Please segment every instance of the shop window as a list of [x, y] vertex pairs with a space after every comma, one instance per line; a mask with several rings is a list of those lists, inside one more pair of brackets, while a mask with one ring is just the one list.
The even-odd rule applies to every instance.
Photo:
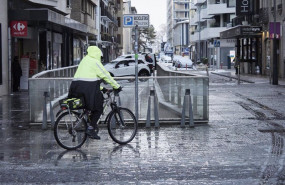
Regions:
[[2, 79], [2, 31], [1, 22], [0, 25], [0, 85], [2, 85], [3, 84]]

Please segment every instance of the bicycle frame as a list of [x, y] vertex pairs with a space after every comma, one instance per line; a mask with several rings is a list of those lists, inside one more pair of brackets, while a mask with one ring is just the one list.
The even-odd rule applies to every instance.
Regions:
[[[115, 99], [116, 94], [115, 93], [113, 97], [110, 95], [114, 92], [110, 92], [106, 94], [108, 95], [106, 96], [108, 97], [104, 98], [103, 108], [103, 112], [97, 122], [97, 126], [100, 122], [102, 117], [106, 112], [108, 107], [111, 107], [112, 110], [116, 110], [118, 108], [117, 103]], [[78, 111], [67, 109], [63, 110], [61, 109], [57, 112], [56, 117], [57, 117], [62, 113], [67, 112], [68, 110], [69, 114], [75, 112], [79, 113], [79, 110], [84, 110], [79, 114], [78, 118], [81, 120], [84, 119], [87, 123], [88, 126], [90, 126], [90, 123], [88, 121], [88, 115], [90, 112], [89, 110], [85, 109], [78, 109]], [[105, 119], [104, 122], [104, 124], [106, 124], [109, 118], [110, 114], [108, 114]], [[123, 121], [122, 120], [121, 116], [119, 116], [120, 118], [121, 123], [124, 125]], [[115, 118], [117, 122], [119, 120], [116, 115]], [[83, 117], [86, 116], [86, 118]], [[76, 124], [75, 127], [77, 126]]]

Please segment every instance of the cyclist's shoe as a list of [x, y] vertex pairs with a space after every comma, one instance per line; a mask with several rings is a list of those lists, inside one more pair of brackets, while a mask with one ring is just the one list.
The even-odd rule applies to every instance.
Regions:
[[99, 137], [97, 133], [99, 133], [94, 130], [96, 129], [87, 129], [86, 133], [89, 138], [94, 139], [100, 140], [101, 139], [100, 136]]

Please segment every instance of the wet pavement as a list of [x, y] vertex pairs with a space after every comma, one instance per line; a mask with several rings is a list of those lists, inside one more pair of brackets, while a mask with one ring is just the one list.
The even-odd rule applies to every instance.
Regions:
[[249, 83], [243, 82], [238, 86], [236, 80], [210, 73], [209, 107], [210, 119], [208, 124], [199, 125], [194, 128], [182, 128], [178, 125], [171, 125], [148, 129], [140, 128], [136, 137], [130, 144], [122, 146], [114, 143], [109, 136], [106, 128], [100, 130], [101, 141], [88, 140], [80, 150], [72, 151], [66, 151], [58, 146], [54, 139], [52, 130], [43, 130], [38, 126], [29, 126], [28, 92], [17, 93], [13, 95], [0, 97], [1, 110], [0, 135], [0, 184], [147, 184], [246, 184], [285, 184], [285, 156], [284, 152], [285, 126], [285, 84], [283, 79], [278, 86], [270, 85], [267, 79], [259, 76], [246, 76], [246, 79], [257, 83]]

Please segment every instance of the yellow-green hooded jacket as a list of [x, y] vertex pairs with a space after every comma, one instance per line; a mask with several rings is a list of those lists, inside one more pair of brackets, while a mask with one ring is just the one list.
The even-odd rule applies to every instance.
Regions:
[[118, 89], [120, 86], [111, 76], [108, 71], [104, 68], [101, 62], [101, 57], [102, 53], [100, 49], [96, 46], [89, 46], [87, 50], [88, 54], [82, 60], [79, 65], [74, 77], [74, 81], [78, 80], [85, 81], [94, 81], [101, 80], [101, 79], [110, 84], [114, 89]]
[[74, 76], [74, 78], [70, 86], [69, 93], [68, 97], [84, 97], [85, 102], [87, 110], [99, 110], [103, 109], [103, 96], [100, 90], [100, 84], [102, 80], [103, 80], [109, 84], [115, 89], [118, 89], [120, 86], [111, 76], [108, 71], [104, 68], [101, 62], [101, 57], [102, 53], [100, 49], [96, 46], [90, 46], [87, 50], [88, 54], [82, 59]]

